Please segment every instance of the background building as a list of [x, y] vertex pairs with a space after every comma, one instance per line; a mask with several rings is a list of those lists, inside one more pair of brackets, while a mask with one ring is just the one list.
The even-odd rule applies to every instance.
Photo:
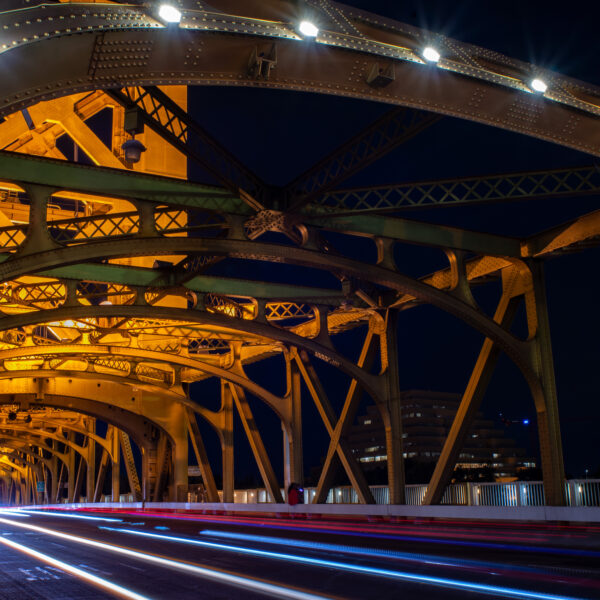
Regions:
[[[439, 456], [461, 400], [461, 395], [423, 390], [411, 390], [402, 393], [403, 451], [406, 462], [408, 483], [425, 483]], [[519, 478], [520, 472], [536, 468], [536, 460], [526, 456], [526, 451], [516, 445], [515, 440], [506, 436], [504, 431], [478, 413], [461, 453], [455, 471], [455, 479], [460, 480], [511, 480]], [[387, 460], [383, 424], [376, 406], [369, 406], [366, 415], [360, 416], [349, 436], [350, 447], [366, 472], [384, 469]]]

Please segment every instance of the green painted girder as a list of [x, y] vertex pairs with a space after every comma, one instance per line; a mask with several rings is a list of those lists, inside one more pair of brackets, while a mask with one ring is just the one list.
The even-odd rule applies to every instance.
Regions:
[[142, 174], [113, 168], [85, 166], [55, 159], [44, 158], [12, 152], [0, 151], [0, 180], [8, 181], [20, 184], [35, 184], [63, 190], [75, 191], [103, 196], [145, 200], [161, 204], [172, 204], [236, 214], [253, 214], [252, 209], [242, 200], [233, 196], [224, 189], [171, 178]]
[[[159, 176], [154, 176], [101, 167], [82, 166], [58, 160], [0, 151], [0, 180], [6, 180], [21, 184], [33, 184], [94, 194], [152, 201], [161, 204], [174, 204], [240, 215], [251, 215], [255, 212], [241, 199], [232, 196], [222, 189]], [[520, 247], [517, 239], [409, 220], [362, 214], [330, 215], [326, 209], [312, 205], [307, 208], [309, 221], [317, 226], [345, 232], [379, 236], [412, 243], [452, 248], [484, 254], [508, 256], [520, 256]], [[318, 216], [313, 215], [315, 211], [323, 212]]]
[[[261, 299], [312, 302], [337, 303], [344, 298], [343, 291], [337, 290], [248, 280], [244, 279], [198, 275], [181, 285], [191, 291], [223, 295], [244, 296]], [[138, 267], [93, 263], [81, 263], [38, 272], [37, 276], [102, 282], [138, 287], [171, 287], [174, 283], [169, 283], [168, 278], [163, 278], [160, 271]]]
[[383, 237], [409, 243], [455, 249], [484, 254], [519, 257], [521, 253], [521, 243], [519, 239], [440, 225], [405, 219], [361, 214], [346, 214], [344, 215], [329, 215], [310, 218], [310, 222], [319, 227], [353, 233]]
[[558, 197], [569, 198], [600, 194], [600, 171], [593, 165], [522, 172], [501, 173], [492, 175], [400, 183], [381, 186], [370, 186], [361, 188], [334, 190], [315, 198], [310, 209], [319, 209], [331, 214], [360, 213], [377, 212], [382, 213], [402, 210], [431, 208], [437, 206], [451, 206], [481, 204], [514, 200], [543, 199]]

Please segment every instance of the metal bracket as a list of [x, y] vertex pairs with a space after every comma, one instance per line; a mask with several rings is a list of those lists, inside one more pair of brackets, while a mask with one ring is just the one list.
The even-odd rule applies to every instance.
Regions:
[[269, 80], [271, 70], [277, 65], [277, 54], [276, 45], [273, 43], [268, 51], [260, 50], [258, 46], [255, 46], [250, 56], [247, 73], [250, 78], [257, 79]]

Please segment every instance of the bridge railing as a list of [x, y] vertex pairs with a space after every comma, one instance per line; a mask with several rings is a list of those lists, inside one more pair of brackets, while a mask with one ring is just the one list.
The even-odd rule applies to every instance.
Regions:
[[[519, 481], [507, 483], [476, 483], [466, 482], [453, 484], [447, 487], [441, 503], [447, 505], [482, 506], [543, 506], [545, 502], [543, 483], [539, 481]], [[600, 506], [600, 479], [588, 479], [586, 480], [570, 480], [564, 482], [568, 506]], [[265, 488], [236, 490], [234, 499], [236, 503], [261, 503], [272, 502]], [[326, 503], [349, 504], [358, 503], [358, 496], [351, 486], [338, 486], [330, 490]], [[427, 489], [426, 484], [406, 485], [406, 505], [421, 505]], [[389, 504], [389, 491], [387, 486], [371, 486], [370, 488], [377, 504]], [[316, 488], [308, 486], [305, 490], [305, 501], [310, 503], [316, 494]], [[194, 501], [199, 499], [189, 498]]]
[[[475, 483], [467, 482], [452, 484], [446, 488], [441, 504], [447, 505], [482, 506], [505, 506], [509, 507], [528, 506], [543, 506], [545, 502], [543, 483], [539, 481], [518, 481], [507, 483]], [[600, 506], [600, 479], [565, 480], [565, 489], [568, 506]], [[273, 501], [265, 488], [255, 488], [235, 491], [234, 502], [243, 504], [268, 503]], [[358, 497], [352, 486], [338, 486], [330, 490], [326, 502], [337, 504], [358, 504]], [[406, 505], [420, 506], [427, 490], [427, 484], [406, 485]], [[370, 487], [377, 504], [389, 504], [389, 491], [387, 486], [380, 485]], [[316, 494], [316, 487], [306, 487], [305, 492], [305, 502], [310, 503]], [[121, 494], [120, 502], [134, 502], [133, 494]], [[188, 498], [188, 502], [199, 502], [203, 500], [191, 492]], [[102, 496], [102, 502], [111, 502], [110, 495]]]

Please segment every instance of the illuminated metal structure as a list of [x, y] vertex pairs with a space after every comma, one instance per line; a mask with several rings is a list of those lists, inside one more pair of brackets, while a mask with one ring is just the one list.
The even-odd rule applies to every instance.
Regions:
[[[98, 500], [110, 463], [113, 499], [119, 498], [119, 449], [136, 499], [186, 499], [190, 438], [210, 500], [220, 500], [196, 418], [206, 419], [217, 432], [222, 445], [223, 501], [233, 501], [233, 416], [237, 410], [265, 484], [274, 500], [283, 501], [278, 481], [246, 397], [248, 393], [266, 403], [282, 422], [285, 451], [285, 483], [303, 480], [301, 402], [314, 402], [331, 439], [315, 500], [324, 502], [339, 462], [364, 503], [374, 500], [345, 440], [363, 390], [374, 400], [385, 423], [391, 503], [404, 502], [396, 324], [402, 312], [424, 302], [448, 312], [483, 334], [485, 340], [424, 501], [438, 503], [501, 351], [506, 353], [526, 379], [537, 411], [546, 502], [564, 504], [564, 473], [542, 259], [594, 243], [600, 232], [600, 212], [523, 240], [415, 221], [399, 216], [406, 208], [599, 193], [600, 172], [590, 167], [343, 190], [344, 180], [447, 115], [480, 122], [600, 156], [600, 89], [479, 48], [325, 0], [246, 0], [178, 1], [182, 22], [167, 25], [158, 17], [158, 3], [30, 2], [9, 0], [0, 16], [0, 141], [1, 222], [0, 227], [0, 397], [0, 494], [9, 502], [39, 501], [36, 482], [46, 480], [44, 500], [55, 501], [65, 480], [70, 499]], [[286, 186], [276, 190], [244, 166], [186, 113], [187, 85], [246, 86], [306, 91], [372, 100], [393, 105], [389, 113]], [[211, 264], [231, 260], [289, 264], [335, 273], [340, 285], [331, 289], [211, 276]], [[397, 242], [432, 246], [447, 253], [448, 267], [417, 279], [402, 274], [393, 256]], [[279, 397], [248, 378], [244, 366], [272, 356], [281, 356], [288, 392]], [[313, 361], [324, 361], [347, 375], [349, 386], [342, 412], [336, 415], [314, 368]], [[334, 250], [323, 238], [330, 231], [372, 240], [374, 261], [359, 261]], [[221, 410], [214, 412], [189, 398], [188, 384], [211, 377], [221, 381]], [[502, 293], [493, 318], [479, 310], [470, 286], [489, 280], [501, 281]], [[358, 326], [365, 330], [364, 346], [357, 363], [335, 348], [335, 334]], [[106, 147], [85, 121], [108, 107], [113, 113], [112, 148]], [[66, 132], [96, 167], [67, 162], [55, 142]], [[200, 164], [220, 186], [187, 182], [186, 160]], [[134, 135], [147, 149], [135, 165], [125, 161], [121, 146]], [[509, 328], [521, 302], [527, 312], [528, 339], [518, 339]], [[142, 453], [142, 473], [136, 471], [130, 439]], [[95, 433], [96, 419], [109, 424], [106, 436]], [[282, 234], [280, 243], [260, 239], [268, 231]], [[297, 29], [308, 18], [315, 29]], [[301, 399], [302, 381], [309, 394]], [[191, 135], [203, 143], [191, 146]]]

